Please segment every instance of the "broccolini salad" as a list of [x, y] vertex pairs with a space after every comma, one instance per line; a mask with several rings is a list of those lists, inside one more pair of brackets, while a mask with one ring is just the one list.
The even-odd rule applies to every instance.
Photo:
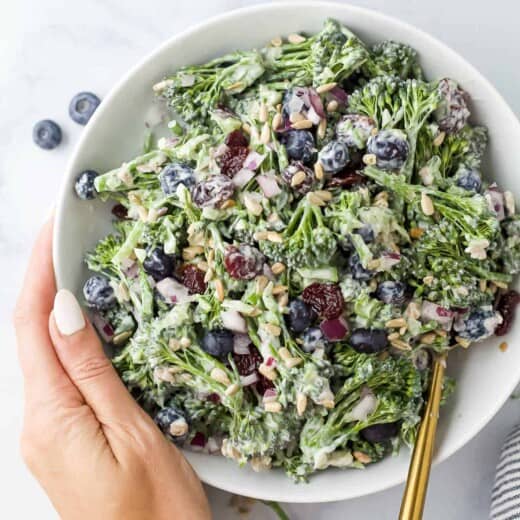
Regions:
[[106, 173], [82, 172], [75, 185], [79, 198], [113, 200], [114, 228], [85, 258], [92, 275], [84, 285], [84, 296], [100, 334], [115, 350], [113, 362], [126, 385], [170, 440], [187, 448], [222, 455], [257, 470], [281, 467], [296, 482], [328, 467], [361, 468], [415, 441], [433, 356], [507, 332], [519, 294], [507, 288], [520, 268], [520, 220], [515, 213], [513, 195], [491, 181], [481, 165], [487, 142], [486, 128], [470, 124], [469, 96], [453, 79], [426, 80], [414, 48], [388, 40], [370, 47], [339, 22], [327, 19], [319, 34], [276, 37], [260, 50], [238, 51], [199, 65], [183, 67], [153, 86], [154, 93], [170, 107], [169, 135], [155, 141], [148, 136], [145, 153]]

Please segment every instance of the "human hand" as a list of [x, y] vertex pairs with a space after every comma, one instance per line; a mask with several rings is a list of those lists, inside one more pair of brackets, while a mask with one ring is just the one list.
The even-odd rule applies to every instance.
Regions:
[[211, 517], [207, 500], [200, 482], [191, 467], [176, 447], [167, 441], [151, 419], [133, 400], [106, 356], [95, 332], [72, 294], [63, 290], [56, 293], [51, 255], [52, 221], [43, 228], [34, 248], [14, 317], [20, 362], [24, 376], [25, 408], [21, 447], [25, 462], [47, 493], [60, 516], [65, 519], [177, 519], [203, 520]]

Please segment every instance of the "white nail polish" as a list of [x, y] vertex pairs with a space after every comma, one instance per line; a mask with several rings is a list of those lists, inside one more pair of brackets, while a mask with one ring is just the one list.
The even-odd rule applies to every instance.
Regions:
[[79, 331], [85, 327], [85, 320], [82, 311], [78, 302], [74, 295], [70, 291], [63, 289], [56, 294], [54, 302], [54, 316], [57, 327], [61, 334], [66, 335], [71, 335]]

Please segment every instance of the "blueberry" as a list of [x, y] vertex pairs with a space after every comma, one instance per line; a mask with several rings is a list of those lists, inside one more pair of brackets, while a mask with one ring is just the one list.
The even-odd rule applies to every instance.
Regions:
[[480, 173], [476, 169], [464, 168], [457, 173], [456, 185], [461, 188], [468, 191], [480, 192], [482, 186], [482, 182]]
[[455, 329], [461, 337], [476, 341], [484, 339], [494, 333], [494, 331], [500, 320], [498, 313], [491, 309], [484, 309], [480, 308], [471, 311], [467, 316], [457, 321], [455, 325]]
[[405, 134], [400, 130], [390, 129], [388, 130], [381, 130], [375, 135], [370, 137], [368, 141], [367, 148], [368, 153], [376, 155], [377, 167], [386, 170], [397, 170], [403, 166], [407, 158], [409, 150], [409, 146]]
[[372, 227], [370, 224], [366, 224], [361, 227], [355, 230], [354, 233], [360, 235], [365, 243], [370, 243], [374, 241], [375, 235]]
[[353, 278], [360, 281], [367, 281], [371, 279], [375, 274], [375, 272], [364, 268], [357, 253], [353, 253], [349, 259], [349, 265], [351, 272]]
[[327, 340], [322, 331], [319, 327], [309, 327], [304, 333], [302, 338], [303, 340], [302, 348], [306, 353], [311, 353], [320, 348], [326, 350], [330, 344]]
[[216, 329], [211, 331], [206, 332], [202, 340], [201, 345], [202, 349], [211, 355], [224, 361], [233, 350], [233, 339], [234, 337], [232, 332], [226, 329]]
[[376, 424], [372, 425], [360, 430], [360, 435], [367, 441], [373, 443], [378, 443], [387, 441], [394, 437], [398, 435], [399, 431], [399, 425], [396, 421], [392, 423], [384, 423]]
[[179, 184], [182, 184], [188, 188], [195, 184], [194, 170], [189, 166], [182, 163], [170, 163], [164, 167], [159, 176], [161, 187], [163, 191], [166, 195], [174, 194]]
[[310, 306], [306, 304], [303, 300], [295, 299], [290, 302], [289, 307], [289, 313], [287, 316], [288, 325], [291, 330], [296, 333], [300, 333], [310, 326], [312, 322], [317, 316]]
[[117, 302], [114, 291], [107, 277], [99, 275], [94, 275], [87, 280], [83, 288], [83, 294], [88, 305], [93, 308], [100, 310], [106, 310], [114, 306]]
[[159, 281], [171, 275], [173, 271], [175, 262], [173, 255], [167, 255], [164, 251], [162, 247], [157, 247], [150, 251], [143, 262], [143, 267], [146, 272], [151, 275], [154, 280]]
[[61, 143], [62, 137], [61, 129], [58, 124], [51, 120], [41, 120], [34, 125], [32, 134], [34, 143], [40, 147], [47, 150], [54, 149]]
[[90, 170], [86, 170], [80, 173], [76, 179], [74, 186], [75, 191], [78, 197], [83, 200], [90, 200], [95, 198], [96, 194], [94, 183], [95, 179], [98, 175], [97, 171]]
[[315, 144], [313, 134], [307, 130], [288, 130], [283, 136], [282, 141], [285, 146], [288, 155], [290, 159], [297, 160], [307, 163], [311, 161], [315, 153]]
[[75, 95], [72, 99], [69, 105], [69, 114], [72, 120], [81, 125], [86, 125], [99, 105], [101, 100], [94, 94], [89, 92], [82, 92]]
[[376, 297], [383, 302], [387, 304], [391, 304], [402, 305], [407, 300], [409, 292], [409, 288], [407, 284], [399, 281], [385, 281], [378, 284], [376, 291]]
[[349, 161], [349, 153], [347, 145], [341, 141], [331, 141], [322, 148], [318, 154], [318, 158], [325, 172], [334, 174], [343, 170]]
[[181, 444], [186, 440], [189, 430], [189, 426], [185, 416], [180, 410], [172, 406], [172, 407], [163, 408], [156, 414], [154, 420], [155, 422], [168, 439], [176, 443]]
[[349, 343], [355, 351], [362, 353], [369, 354], [380, 352], [385, 349], [388, 345], [387, 333], [385, 329], [374, 329], [358, 328], [353, 331], [349, 339]]

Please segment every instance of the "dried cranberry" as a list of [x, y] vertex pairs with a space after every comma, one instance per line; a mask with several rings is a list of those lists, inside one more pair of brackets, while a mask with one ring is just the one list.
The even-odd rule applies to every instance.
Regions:
[[212, 393], [207, 396], [207, 398], [208, 400], [216, 404], [220, 403], [220, 396], [216, 393]]
[[111, 211], [114, 216], [120, 219], [126, 219], [127, 217], [128, 212], [126, 207], [121, 204], [118, 204], [114, 205]]
[[249, 153], [248, 147], [243, 146], [234, 146], [229, 148], [218, 158], [218, 162], [222, 174], [232, 178], [243, 166], [245, 160]]
[[256, 388], [259, 394], [262, 395], [264, 394], [266, 390], [270, 389], [275, 388], [274, 383], [270, 380], [263, 376], [263, 375], [259, 374], [259, 379], [257, 383], [256, 384]]
[[243, 244], [238, 247], [231, 245], [226, 248], [224, 261], [227, 272], [234, 278], [239, 279], [250, 280], [262, 273], [265, 261], [264, 255], [256, 248], [247, 244]]
[[327, 181], [327, 187], [337, 187], [348, 188], [355, 185], [361, 184], [365, 184], [368, 178], [361, 173], [356, 171], [348, 171], [339, 172], [339, 174], [332, 177]]
[[220, 206], [225, 201], [231, 198], [234, 192], [234, 186], [231, 180], [227, 177], [223, 175], [213, 175], [207, 179], [198, 183], [190, 189], [193, 201], [198, 207], [208, 207], [215, 208]]
[[236, 365], [238, 372], [241, 376], [246, 376], [252, 373], [257, 370], [260, 365], [263, 361], [263, 359], [256, 347], [252, 347], [249, 354], [242, 355], [238, 354], [233, 354], [233, 359]]
[[180, 275], [182, 284], [188, 288], [190, 294], [202, 294], [206, 291], [207, 285], [205, 281], [204, 282], [205, 275], [204, 271], [203, 271], [192, 264], [184, 264], [180, 269]]
[[242, 131], [238, 130], [234, 130], [226, 136], [225, 143], [228, 147], [248, 147], [248, 141], [246, 137]]
[[501, 296], [498, 302], [497, 307], [498, 312], [502, 315], [503, 321], [495, 330], [495, 334], [498, 336], [502, 336], [508, 333], [514, 318], [516, 306], [520, 303], [520, 294], [514, 290], [509, 290]]
[[339, 285], [332, 283], [321, 283], [315, 282], [306, 287], [302, 294], [302, 298], [305, 303], [309, 304], [316, 313], [327, 319], [332, 319], [337, 317], [342, 313], [344, 301]]

